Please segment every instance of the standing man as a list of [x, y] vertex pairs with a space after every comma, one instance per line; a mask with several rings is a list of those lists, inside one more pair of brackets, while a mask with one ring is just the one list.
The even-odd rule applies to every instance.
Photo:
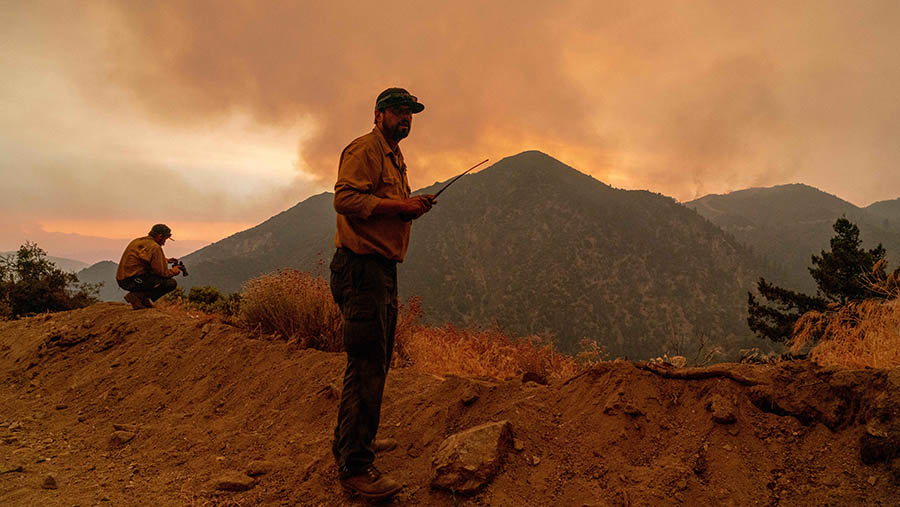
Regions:
[[169, 227], [164, 224], [155, 224], [146, 236], [132, 240], [126, 248], [118, 265], [116, 278], [119, 286], [129, 292], [123, 298], [132, 305], [133, 309], [152, 308], [152, 303], [167, 293], [175, 289], [178, 283], [172, 278], [180, 273], [178, 266], [168, 269], [168, 262], [174, 262], [176, 259], [167, 259], [163, 252], [162, 247], [172, 235]]
[[431, 195], [411, 197], [406, 168], [399, 142], [409, 134], [413, 115], [425, 109], [415, 96], [401, 88], [389, 88], [377, 96], [374, 114], [375, 129], [352, 142], [342, 151], [335, 191], [334, 206], [337, 213], [336, 252], [330, 267], [332, 293], [343, 314], [343, 337], [347, 360], [333, 448], [342, 485], [350, 492], [376, 501], [395, 495], [402, 487], [400, 483], [380, 473], [373, 465], [376, 451], [389, 449], [396, 442], [375, 441], [385, 381], [391, 361], [397, 315], [397, 287], [396, 264], [403, 261], [408, 246], [411, 222], [430, 210], [435, 201]]

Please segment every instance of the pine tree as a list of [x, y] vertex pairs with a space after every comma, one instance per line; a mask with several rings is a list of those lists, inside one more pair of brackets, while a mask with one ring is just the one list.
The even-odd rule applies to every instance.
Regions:
[[767, 338], [775, 342], [784, 342], [790, 338], [795, 324], [801, 315], [809, 311], [825, 311], [832, 302], [842, 305], [848, 302], [885, 296], [872, 290], [866, 279], [884, 279], [885, 251], [881, 244], [870, 250], [862, 250], [858, 227], [843, 216], [837, 220], [833, 226], [835, 233], [830, 242], [831, 251], [822, 251], [820, 256], [812, 255], [812, 267], [808, 268], [817, 285], [817, 295], [811, 296], [778, 287], [761, 278], [757, 284], [757, 292], [765, 302], [761, 302], [753, 293], [748, 293], [748, 324], [751, 330], [762, 338]]

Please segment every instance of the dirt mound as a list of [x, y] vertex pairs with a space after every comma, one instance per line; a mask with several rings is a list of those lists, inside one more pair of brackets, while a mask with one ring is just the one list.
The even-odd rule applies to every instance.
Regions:
[[[721, 365], [706, 369], [668, 369], [644, 363], [605, 363], [568, 381], [544, 385], [519, 379], [502, 382], [424, 374], [411, 369], [395, 369], [389, 375], [379, 436], [398, 439], [398, 449], [379, 456], [376, 464], [406, 485], [393, 503], [400, 505], [641, 505], [676, 504], [747, 505], [896, 504], [900, 498], [896, 457], [900, 448], [900, 371], [823, 369], [802, 361], [773, 366]], [[79, 310], [0, 324], [0, 505], [341, 505], [358, 503], [341, 491], [329, 450], [344, 361], [343, 355], [300, 349], [292, 344], [255, 336], [216, 320], [160, 310], [132, 311], [122, 304], [105, 303]], [[508, 419], [517, 442], [493, 482], [469, 498], [430, 488], [432, 457], [446, 436], [484, 423]]]

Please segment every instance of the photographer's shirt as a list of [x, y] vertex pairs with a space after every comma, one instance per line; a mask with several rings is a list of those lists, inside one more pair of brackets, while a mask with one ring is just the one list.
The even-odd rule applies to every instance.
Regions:
[[337, 229], [334, 246], [346, 248], [357, 254], [377, 254], [394, 261], [403, 261], [408, 246], [411, 223], [396, 216], [371, 214], [381, 199], [403, 200], [410, 197], [406, 168], [400, 148], [392, 151], [379, 128], [375, 127], [373, 131], [351, 142], [341, 154], [337, 181], [335, 185], [334, 207], [337, 212]]
[[137, 275], [152, 273], [169, 278], [176, 274], [168, 268], [167, 260], [161, 247], [150, 235], [132, 240], [126, 248], [118, 265], [116, 280], [122, 280]]

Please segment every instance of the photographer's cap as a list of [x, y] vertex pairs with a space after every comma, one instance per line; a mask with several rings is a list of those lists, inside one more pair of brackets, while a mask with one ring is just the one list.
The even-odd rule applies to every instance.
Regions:
[[415, 114], [424, 110], [424, 105], [418, 102], [417, 97], [410, 94], [406, 89], [394, 87], [385, 90], [379, 94], [376, 100], [375, 109], [381, 111], [387, 108], [397, 106], [405, 106], [410, 108], [411, 113]]
[[163, 224], [156, 224], [152, 226], [149, 235], [154, 236], [161, 236], [168, 239], [175, 240], [170, 236], [172, 236], [171, 229], [167, 225]]

